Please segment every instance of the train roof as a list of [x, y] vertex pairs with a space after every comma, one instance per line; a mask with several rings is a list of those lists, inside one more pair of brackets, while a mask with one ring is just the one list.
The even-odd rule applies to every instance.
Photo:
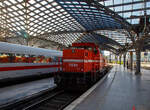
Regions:
[[94, 43], [93, 43], [87, 42], [89, 43], [72, 43], [72, 47], [75, 47], [78, 46], [76, 47], [81, 46], [85, 46], [94, 47], [98, 46]]
[[8, 43], [4, 42], [0, 42], [0, 53], [11, 53], [20, 54], [33, 55], [40, 56], [38, 55], [47, 56], [56, 56], [61, 57], [62, 55], [62, 51], [53, 50], [40, 48], [31, 47], [22, 45]]

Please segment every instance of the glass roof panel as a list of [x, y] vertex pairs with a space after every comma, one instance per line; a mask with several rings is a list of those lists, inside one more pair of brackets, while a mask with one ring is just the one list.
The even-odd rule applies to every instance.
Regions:
[[[138, 20], [139, 22], [138, 18], [139, 20], [141, 15], [142, 17], [144, 14], [145, 9], [148, 16], [150, 12], [150, 2], [149, 0], [143, 1], [145, 0], [106, 0], [108, 1], [104, 1], [98, 2], [106, 6], [110, 9], [114, 11], [124, 18], [130, 23], [133, 24], [137, 24], [139, 23]], [[135, 19], [136, 18], [138, 19]], [[130, 19], [132, 20], [129, 20]]]
[[[84, 30], [84, 28], [66, 12], [65, 11], [58, 3], [53, 0], [47, 0], [43, 1], [39, 0], [38, 1], [32, 0], [28, 0], [30, 1], [26, 2], [22, 0], [17, 1], [15, 0], [4, 0], [4, 2], [0, 2], [1, 4], [2, 9], [1, 13], [4, 15], [1, 18], [1, 20], [7, 20], [8, 25], [11, 26], [10, 31], [13, 30], [17, 30], [15, 29], [16, 27], [18, 32], [19, 31], [23, 29], [27, 32], [29, 31], [29, 35], [30, 33], [32, 37], [34, 33], [34, 36], [42, 33], [43, 34], [45, 32], [41, 32], [44, 31], [45, 30], [49, 32], [56, 31], [75, 31], [73, 30], [77, 31]], [[9, 8], [5, 7], [7, 6], [10, 5], [10, 7]], [[6, 25], [5, 23], [2, 22], [0, 23]], [[43, 30], [41, 31], [39, 30]]]
[[[96, 7], [89, 4], [87, 3], [89, 2], [85, 2], [77, 0], [70, 1], [68, 0], [57, 0], [58, 3], [69, 13], [84, 27], [89, 31], [92, 30], [107, 28], [113, 27], [116, 28], [121, 28], [121, 27], [120, 23], [116, 22], [116, 21], [111, 19], [107, 20], [107, 18], [112, 18], [108, 15], [104, 14], [102, 10], [97, 9]], [[105, 25], [106, 24], [108, 25]]]
[[102, 30], [100, 31], [95, 32], [102, 35], [103, 35], [116, 41], [118, 41], [121, 45], [125, 45], [125, 43], [131, 43], [131, 41], [128, 37], [128, 33], [124, 30], [118, 30], [114, 31], [108, 30]]

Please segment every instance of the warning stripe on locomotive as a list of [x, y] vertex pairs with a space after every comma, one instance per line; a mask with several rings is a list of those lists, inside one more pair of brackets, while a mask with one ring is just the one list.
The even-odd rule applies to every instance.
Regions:
[[88, 63], [91, 62], [89, 63], [98, 62], [103, 62], [103, 60], [88, 60], [76, 59], [64, 59], [63, 62], [76, 62], [80, 63], [85, 62], [83, 63]]

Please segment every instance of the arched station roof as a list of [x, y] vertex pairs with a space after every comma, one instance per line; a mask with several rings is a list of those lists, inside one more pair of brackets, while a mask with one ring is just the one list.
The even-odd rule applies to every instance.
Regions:
[[110, 49], [116, 51], [121, 48], [125, 47], [126, 43], [130, 44], [134, 36], [132, 31], [133, 25], [138, 24], [140, 18], [144, 16], [143, 12], [144, 13], [146, 10], [147, 16], [150, 12], [150, 1], [148, 0], [145, 1], [141, 0], [0, 0], [0, 40], [6, 42], [19, 43], [25, 45], [30, 45], [30, 46], [34, 45], [45, 48], [53, 45], [59, 47], [63, 46], [64, 47], [68, 46], [74, 42], [88, 42], [90, 41], [99, 43], [104, 48]]

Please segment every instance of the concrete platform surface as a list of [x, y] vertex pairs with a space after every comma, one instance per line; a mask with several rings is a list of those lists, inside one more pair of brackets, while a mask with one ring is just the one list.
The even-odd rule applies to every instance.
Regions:
[[55, 86], [53, 79], [54, 78], [46, 78], [48, 79], [44, 79], [30, 82], [16, 85], [2, 88], [0, 88], [0, 105], [2, 105], [13, 101], [17, 101], [21, 99], [29, 96], [39, 92], [45, 90], [49, 88], [51, 88]]
[[76, 106], [69, 109], [68, 110], [111, 110], [150, 110], [150, 71], [142, 69], [142, 75], [134, 75], [134, 71], [131, 71], [127, 69], [122, 66], [118, 65], [117, 65], [115, 66], [114, 66], [107, 78], [92, 91], [83, 101]]

